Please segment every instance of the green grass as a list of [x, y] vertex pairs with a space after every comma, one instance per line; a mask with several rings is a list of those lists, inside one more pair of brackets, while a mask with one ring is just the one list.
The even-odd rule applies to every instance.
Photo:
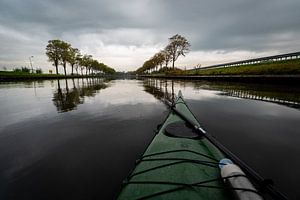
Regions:
[[245, 65], [233, 67], [220, 68], [214, 69], [204, 69], [187, 71], [182, 75], [291, 75], [300, 74], [300, 59], [296, 59], [294, 60], [289, 60], [274, 62], [263, 63], [257, 64]]
[[0, 71], [0, 80], [20, 79], [44, 79], [61, 78], [70, 78], [87, 77], [91, 77], [89, 76], [73, 75], [69, 75], [65, 76], [61, 74], [57, 75], [58, 74], [35, 74], [23, 72], [4, 71]]

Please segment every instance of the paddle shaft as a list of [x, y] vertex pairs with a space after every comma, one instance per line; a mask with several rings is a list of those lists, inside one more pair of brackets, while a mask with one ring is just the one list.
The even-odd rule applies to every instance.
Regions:
[[[198, 133], [202, 135], [207, 139], [220, 150], [230, 159], [236, 164], [240, 167], [241, 167], [243, 171], [257, 181], [262, 183], [266, 180], [262, 177], [245, 163], [239, 158], [234, 154], [218, 141], [211, 135], [208, 133], [193, 121], [187, 117], [180, 111], [176, 109], [176, 107], [168, 102], [168, 106], [181, 118], [194, 128]], [[277, 199], [282, 199], [286, 200], [287, 199], [283, 194], [276, 190], [269, 184], [264, 187], [270, 192], [270, 194]]]

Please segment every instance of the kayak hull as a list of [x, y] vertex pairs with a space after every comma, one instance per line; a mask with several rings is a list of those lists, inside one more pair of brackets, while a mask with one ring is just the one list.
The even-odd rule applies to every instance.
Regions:
[[[224, 156], [221, 152], [204, 137], [200, 137], [194, 139], [179, 137], [171, 137], [164, 132], [168, 125], [177, 122], [185, 122], [171, 110], [166, 120], [140, 160], [138, 160], [135, 168], [127, 179], [117, 199], [232, 199], [231, 193], [223, 189], [224, 183], [221, 178], [218, 163]], [[176, 108], [196, 124], [200, 126], [198, 122], [183, 100], [180, 92], [175, 103]]]

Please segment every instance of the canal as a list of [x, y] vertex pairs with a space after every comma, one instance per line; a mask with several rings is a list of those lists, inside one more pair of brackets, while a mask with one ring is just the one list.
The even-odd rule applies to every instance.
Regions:
[[161, 123], [168, 114], [168, 107], [163, 103], [166, 99], [172, 101], [175, 97], [177, 92], [181, 90], [189, 106], [203, 127], [260, 174], [266, 178], [271, 178], [277, 187], [291, 199], [299, 199], [298, 180], [300, 176], [300, 87], [293, 86], [223, 82], [214, 82], [153, 79], [123, 79], [112, 80], [93, 78], [95, 79], [78, 79], [12, 82], [0, 83], [0, 199], [113, 199], [117, 193], [123, 180], [134, 166], [135, 160], [139, 158], [153, 137], [157, 125]]

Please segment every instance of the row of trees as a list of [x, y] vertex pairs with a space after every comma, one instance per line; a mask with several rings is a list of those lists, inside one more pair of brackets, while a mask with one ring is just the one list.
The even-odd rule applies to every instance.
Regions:
[[114, 69], [109, 67], [103, 63], [101, 63], [97, 60], [93, 59], [91, 55], [82, 55], [79, 50], [80, 49], [74, 48], [70, 44], [61, 40], [49, 40], [46, 49], [46, 55], [47, 55], [50, 62], [52, 62], [56, 69], [56, 74], [58, 74], [58, 65], [62, 65], [64, 69], [64, 73], [66, 76], [66, 68], [68, 63], [71, 67], [72, 73], [71, 71], [72, 76], [74, 74], [74, 70], [75, 68], [77, 75], [80, 68], [81, 72], [82, 76], [85, 69], [86, 75], [90, 74], [89, 75], [93, 74], [97, 72], [101, 72], [106, 74], [110, 74], [115, 73]]
[[172, 67], [174, 70], [175, 65], [175, 61], [177, 60], [180, 55], [184, 56], [189, 52], [190, 48], [190, 44], [185, 37], [182, 36], [178, 34], [177, 34], [169, 38], [169, 42], [167, 46], [162, 50], [157, 53], [148, 60], [144, 62], [143, 66], [137, 69], [136, 73], [145, 73], [153, 71], [158, 71], [158, 68], [162, 69], [164, 65], [167, 69], [169, 63], [172, 63]]

